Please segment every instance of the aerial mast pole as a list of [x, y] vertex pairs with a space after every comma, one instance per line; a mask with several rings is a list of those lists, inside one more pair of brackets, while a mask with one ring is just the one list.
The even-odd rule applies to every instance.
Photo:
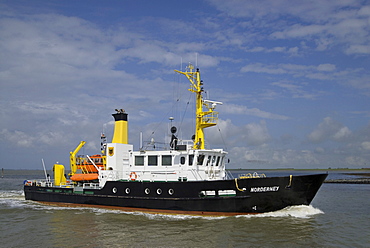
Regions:
[[[220, 102], [210, 101], [208, 100], [204, 100], [202, 95], [203, 89], [203, 82], [200, 77], [200, 73], [199, 69], [194, 70], [194, 65], [190, 64], [186, 67], [187, 71], [184, 72], [176, 70], [174, 71], [186, 76], [191, 84], [188, 90], [196, 94], [196, 117], [195, 132], [195, 136], [193, 148], [196, 149], [205, 149], [204, 134], [203, 129], [209, 127], [213, 126], [217, 124], [218, 116], [218, 112], [214, 111], [215, 106], [218, 104], [223, 104]], [[208, 109], [205, 111], [203, 111], [203, 105]]]

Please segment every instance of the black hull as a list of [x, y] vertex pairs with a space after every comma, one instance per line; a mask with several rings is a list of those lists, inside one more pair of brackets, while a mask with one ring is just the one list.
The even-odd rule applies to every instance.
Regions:
[[[299, 205], [309, 205], [328, 174], [316, 174], [303, 176], [255, 178], [231, 180], [213, 181], [164, 182], [110, 181], [101, 189], [85, 189], [80, 192], [73, 192], [73, 188], [51, 187], [43, 187], [35, 185], [24, 186], [26, 200], [55, 203], [67, 203], [105, 206], [114, 208], [119, 207], [132, 210], [165, 212], [197, 214], [247, 214], [268, 212], [282, 209], [288, 206]], [[213, 192], [211, 196], [204, 196], [204, 191]], [[235, 193], [229, 196], [222, 193], [227, 191]]]

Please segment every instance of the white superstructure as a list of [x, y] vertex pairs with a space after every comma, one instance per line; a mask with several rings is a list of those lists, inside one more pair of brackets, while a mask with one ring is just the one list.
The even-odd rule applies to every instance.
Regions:
[[[158, 151], [133, 151], [133, 145], [110, 143], [107, 144], [107, 169], [99, 171], [101, 186], [108, 180], [128, 180], [151, 181], [186, 181], [209, 180], [220, 180], [225, 179], [225, 155], [228, 154], [221, 149], [206, 150], [208, 149], [194, 149], [189, 144], [193, 141], [180, 141], [177, 149]], [[184, 150], [179, 149], [184, 148]]]

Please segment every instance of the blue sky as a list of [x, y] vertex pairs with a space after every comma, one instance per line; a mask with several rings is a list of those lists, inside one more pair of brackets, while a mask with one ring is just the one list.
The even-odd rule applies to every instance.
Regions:
[[168, 117], [175, 117], [174, 123], [180, 130], [179, 136], [188, 140], [194, 132], [192, 119], [193, 105], [187, 103], [191, 97], [187, 90], [188, 82], [183, 76], [177, 75], [172, 70], [184, 68], [188, 62], [198, 63], [209, 99], [224, 102], [217, 109], [220, 113], [219, 126], [207, 129], [206, 138], [211, 148], [224, 148], [229, 152], [230, 168], [370, 168], [370, 2], [357, 0], [318, 0], [302, 1], [272, 0], [136, 1], [34, 1], [1, 0], [0, 5], [0, 110], [1, 168], [41, 169], [41, 157], [50, 168], [55, 161], [68, 165], [68, 154], [83, 140], [88, 141], [82, 152], [91, 154], [98, 153], [100, 148], [100, 134], [103, 129], [110, 140], [113, 130], [113, 114], [115, 108], [124, 108], [129, 115], [129, 140], [137, 150], [141, 131], [146, 142], [154, 138], [158, 143], [168, 139]]

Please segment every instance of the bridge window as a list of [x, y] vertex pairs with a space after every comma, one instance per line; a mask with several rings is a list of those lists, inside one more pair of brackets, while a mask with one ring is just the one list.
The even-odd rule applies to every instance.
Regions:
[[143, 166], [144, 164], [144, 156], [135, 156], [135, 165], [138, 166]]
[[153, 156], [148, 156], [148, 165], [151, 166], [157, 166], [158, 164], [158, 156], [155, 156], [151, 155]]
[[171, 166], [172, 164], [172, 156], [170, 155], [162, 155], [162, 166]]
[[202, 165], [205, 157], [205, 155], [199, 155], [198, 158], [197, 165]]
[[224, 157], [222, 157], [221, 156], [219, 165], [222, 166]]
[[211, 156], [208, 156], [208, 157], [207, 161], [206, 166], [210, 166], [209, 165], [211, 161]]
[[180, 159], [180, 164], [184, 165], [185, 163], [185, 158], [183, 155]]
[[220, 158], [218, 155], [217, 159], [216, 166], [219, 166]]
[[212, 166], [216, 165], [215, 164], [216, 156], [213, 156], [212, 159], [211, 167]]
[[189, 155], [189, 161], [188, 162], [189, 166], [192, 166], [194, 158], [194, 155]]

